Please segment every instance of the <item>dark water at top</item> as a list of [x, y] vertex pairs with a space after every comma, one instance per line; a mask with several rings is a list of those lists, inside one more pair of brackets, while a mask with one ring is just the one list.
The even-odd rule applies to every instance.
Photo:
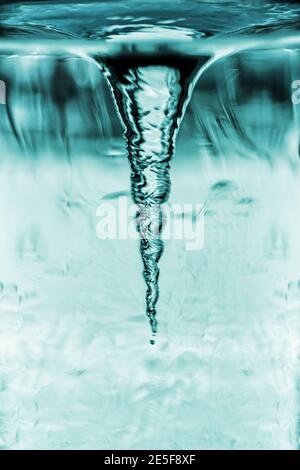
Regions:
[[55, 1], [12, 2], [1, 6], [1, 20], [12, 33], [15, 26], [26, 27], [31, 26], [32, 35], [36, 28], [46, 28], [76, 37], [96, 39], [103, 38], [111, 38], [120, 34], [124, 35], [133, 32], [151, 32], [163, 34], [165, 28], [171, 28], [175, 34], [188, 29], [192, 35], [198, 38], [218, 34], [228, 33], [249, 27], [258, 29], [264, 26], [271, 28], [281, 28], [296, 25], [299, 18], [299, 6], [292, 2], [279, 2], [259, 0], [241, 2], [221, 0], [217, 1], [185, 0], [178, 0], [171, 3], [167, 0], [151, 1], [129, 0], [125, 2], [113, 1], [70, 2]]

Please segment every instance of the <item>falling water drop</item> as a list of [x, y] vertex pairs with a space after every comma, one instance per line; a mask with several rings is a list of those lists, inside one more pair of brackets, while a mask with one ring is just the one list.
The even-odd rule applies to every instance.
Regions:
[[146, 313], [149, 319], [153, 336], [150, 343], [154, 345], [154, 337], [157, 332], [156, 306], [159, 294], [159, 262], [164, 248], [161, 234], [163, 223], [162, 205], [167, 201], [170, 191], [170, 161], [174, 152], [176, 135], [179, 128], [180, 122], [191, 94], [193, 81], [202, 65], [207, 62], [208, 57], [194, 58], [166, 52], [150, 55], [123, 55], [111, 57], [105, 61], [105, 72], [125, 128], [125, 138], [127, 143], [128, 155], [131, 171], [131, 191], [134, 203], [138, 206], [137, 221], [137, 229], [140, 235], [140, 250], [144, 268], [143, 273], [146, 285]]

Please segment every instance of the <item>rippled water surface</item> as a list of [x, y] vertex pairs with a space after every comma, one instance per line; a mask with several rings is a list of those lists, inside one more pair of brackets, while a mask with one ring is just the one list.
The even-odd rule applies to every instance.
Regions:
[[[36, 2], [1, 5], [0, 40], [0, 79], [5, 85], [5, 104], [0, 104], [0, 208], [2, 216], [0, 240], [0, 449], [297, 449], [299, 445], [300, 221], [299, 105], [292, 101], [293, 82], [300, 79], [300, 58], [297, 25], [300, 9], [297, 4], [273, 2], [177, 1], [170, 9], [170, 2]], [[204, 204], [204, 242], [200, 250], [187, 250], [185, 241], [150, 237], [164, 208], [173, 204]], [[100, 240], [97, 235], [98, 209], [104, 200], [117, 208], [120, 196], [136, 203], [144, 218], [132, 222], [140, 232], [148, 230], [146, 238]]]

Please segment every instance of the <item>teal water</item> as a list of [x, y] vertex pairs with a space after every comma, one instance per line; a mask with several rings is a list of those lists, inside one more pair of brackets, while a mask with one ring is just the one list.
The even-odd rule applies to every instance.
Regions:
[[[156, 4], [131, 2], [105, 2], [74, 7], [70, 2], [38, 2], [2, 7], [0, 46], [0, 79], [6, 83], [6, 105], [0, 105], [0, 205], [4, 220], [0, 236], [0, 447], [4, 449], [298, 449], [299, 445], [298, 410], [300, 277], [299, 222], [299, 111], [292, 99], [292, 82], [299, 79], [298, 6], [288, 4], [257, 2], [242, 7], [238, 2], [178, 2], [171, 13], [166, 2], [161, 2], [158, 16]], [[160, 225], [164, 207], [171, 204], [204, 204], [204, 243], [200, 250], [188, 251], [184, 239], [162, 240]], [[139, 216], [132, 214], [133, 223], [141, 235], [135, 239], [100, 239], [97, 235], [97, 209], [104, 200], [117, 207], [119, 195], [137, 204]]]

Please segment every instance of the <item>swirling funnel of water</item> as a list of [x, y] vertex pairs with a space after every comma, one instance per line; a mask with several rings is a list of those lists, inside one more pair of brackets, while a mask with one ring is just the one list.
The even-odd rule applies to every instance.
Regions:
[[[153, 336], [157, 333], [156, 305], [158, 300], [159, 290], [158, 284], [159, 270], [158, 264], [163, 251], [163, 242], [160, 236], [163, 224], [163, 216], [162, 205], [167, 201], [170, 190], [170, 161], [174, 152], [176, 136], [180, 122], [192, 91], [193, 83], [201, 66], [207, 61], [208, 57], [185, 57], [181, 55], [171, 54], [166, 50], [161, 50], [155, 55], [132, 54], [128, 55], [122, 54], [105, 60], [105, 69], [107, 78], [110, 85], [124, 126], [131, 172], [131, 189], [133, 200], [138, 205], [137, 220], [137, 229], [140, 234], [140, 248], [144, 269], [144, 277], [146, 285], [146, 312], [149, 318]], [[154, 344], [153, 337], [150, 343]]]

